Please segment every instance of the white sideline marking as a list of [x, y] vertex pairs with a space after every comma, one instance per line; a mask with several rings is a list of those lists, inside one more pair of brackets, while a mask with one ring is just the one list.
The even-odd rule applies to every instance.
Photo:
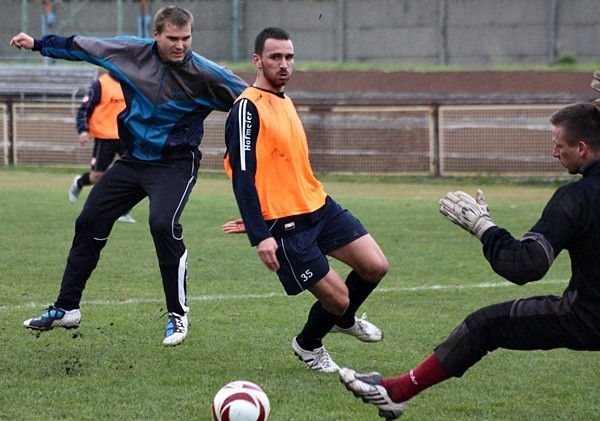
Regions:
[[[500, 281], [498, 282], [486, 282], [469, 285], [437, 285], [410, 287], [404, 287], [392, 288], [380, 287], [374, 290], [375, 293], [404, 292], [427, 291], [450, 290], [475, 289], [496, 288], [512, 286], [515, 287], [516, 285], [506, 281]], [[266, 299], [276, 297], [288, 297], [282, 292], [262, 294], [245, 294], [215, 295], [187, 296], [188, 302], [206, 302], [235, 300]], [[86, 305], [110, 306], [115, 305], [133, 305], [153, 303], [164, 304], [164, 297], [153, 299], [141, 299], [115, 300], [87, 300], [83, 302]], [[19, 305], [8, 305], [0, 306], [0, 311], [15, 310], [26, 308], [36, 308], [40, 309], [51, 304], [31, 303]], [[535, 284], [556, 284], [565, 283], [565, 288], [569, 280], [560, 279], [544, 280], [535, 282]]]

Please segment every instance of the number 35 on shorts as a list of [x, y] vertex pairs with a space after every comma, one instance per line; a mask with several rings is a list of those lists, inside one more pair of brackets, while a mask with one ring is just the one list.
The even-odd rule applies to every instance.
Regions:
[[303, 282], [307, 282], [309, 280], [313, 277], [313, 274], [311, 270], [310, 269], [306, 269], [300, 276], [300, 278], [301, 278]]

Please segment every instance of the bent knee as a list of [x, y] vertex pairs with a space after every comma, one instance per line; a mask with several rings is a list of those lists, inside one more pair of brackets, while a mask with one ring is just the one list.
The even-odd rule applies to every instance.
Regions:
[[382, 258], [356, 270], [359, 275], [366, 281], [375, 283], [380, 281], [387, 273], [389, 268], [389, 264], [386, 258]]
[[76, 231], [90, 231], [95, 232], [106, 224], [100, 216], [86, 208], [85, 207], [75, 220], [75, 227]]
[[349, 306], [350, 301], [348, 296], [342, 296], [338, 297], [334, 297], [326, 300], [321, 301], [321, 303], [326, 310], [330, 313], [340, 316], [344, 314]]
[[171, 219], [163, 217], [154, 217], [149, 220], [150, 231], [154, 234], [167, 235], [172, 235], [173, 231], [173, 224]]

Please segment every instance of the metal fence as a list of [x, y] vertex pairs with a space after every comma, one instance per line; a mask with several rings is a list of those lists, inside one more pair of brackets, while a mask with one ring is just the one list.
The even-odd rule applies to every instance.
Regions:
[[[298, 110], [306, 130], [311, 152], [311, 162], [315, 171], [335, 173], [441, 176], [464, 175], [503, 175], [564, 176], [564, 169], [552, 156], [551, 125], [547, 118], [562, 105], [548, 105], [400, 106], [338, 106], [323, 108], [301, 105]], [[52, 102], [13, 102], [10, 106], [0, 104], [0, 130], [3, 145], [1, 163], [18, 165], [22, 164], [88, 167], [92, 145], [82, 146], [78, 143], [75, 128], [75, 117], [79, 101]], [[205, 122], [205, 136], [201, 146], [203, 170], [221, 171], [225, 149], [223, 137], [226, 114], [214, 111]]]
[[471, 174], [549, 175], [564, 174], [564, 169], [552, 155], [551, 125], [548, 117], [555, 111], [559, 109], [561, 105], [504, 105], [439, 107], [439, 144], [440, 174], [448, 175]]

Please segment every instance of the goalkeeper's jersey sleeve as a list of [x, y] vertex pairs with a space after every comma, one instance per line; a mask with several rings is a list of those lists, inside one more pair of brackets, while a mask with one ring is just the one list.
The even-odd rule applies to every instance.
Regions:
[[546, 205], [540, 218], [520, 241], [501, 228], [492, 228], [482, 236], [483, 250], [494, 271], [514, 283], [521, 284], [540, 279], [548, 270], [558, 255], [564, 250], [568, 251], [572, 273], [567, 290], [578, 290], [580, 297], [600, 301], [600, 211], [600, 161], [595, 161], [584, 169], [581, 179], [558, 188]]
[[498, 227], [492, 227], [483, 234], [482, 238], [484, 255], [496, 273], [513, 283], [520, 285], [541, 279], [551, 266], [553, 259], [553, 253], [548, 253], [547, 244], [545, 237], [529, 233], [521, 240], [516, 239], [505, 229]]

